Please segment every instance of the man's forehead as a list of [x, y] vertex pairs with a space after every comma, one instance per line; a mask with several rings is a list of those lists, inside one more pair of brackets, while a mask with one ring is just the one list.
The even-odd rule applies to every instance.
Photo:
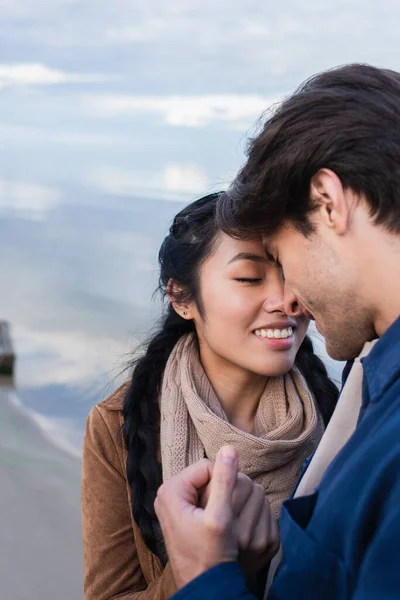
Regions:
[[281, 227], [272, 234], [262, 236], [262, 242], [265, 249], [271, 251], [277, 250], [280, 245], [286, 241], [284, 240], [293, 239], [291, 234], [295, 231], [293, 227], [290, 223], [285, 223]]
[[272, 235], [263, 235], [262, 238], [262, 242], [265, 249], [269, 251], [273, 251], [276, 247], [278, 244], [278, 237], [276, 233]]

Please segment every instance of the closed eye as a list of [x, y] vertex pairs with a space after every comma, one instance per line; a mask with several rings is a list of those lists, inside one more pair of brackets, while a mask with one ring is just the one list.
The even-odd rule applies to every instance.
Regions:
[[256, 284], [262, 281], [262, 278], [236, 278], [235, 280], [241, 283]]

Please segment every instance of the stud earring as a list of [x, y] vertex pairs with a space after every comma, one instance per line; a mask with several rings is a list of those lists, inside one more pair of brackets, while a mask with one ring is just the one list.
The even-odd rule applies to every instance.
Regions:
[[187, 315], [187, 311], [183, 311], [183, 315], [186, 316]]

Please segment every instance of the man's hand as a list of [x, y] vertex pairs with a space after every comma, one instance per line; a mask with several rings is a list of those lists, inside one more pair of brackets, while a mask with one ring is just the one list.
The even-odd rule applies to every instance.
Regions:
[[[237, 478], [238, 463], [236, 450], [230, 446], [221, 449], [214, 464], [206, 459], [197, 462], [163, 484], [159, 489], [155, 503], [155, 509], [161, 525], [168, 554], [177, 587], [182, 587], [202, 573], [217, 564], [236, 560], [238, 553], [238, 542], [232, 527], [232, 496]], [[208, 502], [205, 509], [199, 508], [199, 493], [211, 480], [212, 475], [212, 481]]]
[[[277, 521], [271, 512], [269, 502], [266, 497], [264, 488], [258, 484], [254, 483], [248, 476], [238, 472], [237, 481], [232, 496], [232, 504], [233, 520], [231, 525], [234, 529], [238, 543], [238, 561], [245, 575], [251, 575], [257, 573], [268, 564], [279, 548], [279, 532]], [[212, 483], [210, 482], [200, 496], [200, 507], [205, 508], [209, 499]]]
[[[221, 449], [216, 458], [215, 464], [205, 459], [191, 466], [162, 485], [154, 505], [162, 528], [170, 562], [178, 589], [202, 573], [219, 563], [233, 561], [239, 558], [247, 563], [256, 564], [255, 558], [262, 558], [262, 564], [272, 557], [276, 550], [278, 543], [277, 527], [261, 489], [244, 475], [238, 475], [237, 451], [233, 448], [228, 446]], [[262, 565], [257, 561], [258, 568]]]

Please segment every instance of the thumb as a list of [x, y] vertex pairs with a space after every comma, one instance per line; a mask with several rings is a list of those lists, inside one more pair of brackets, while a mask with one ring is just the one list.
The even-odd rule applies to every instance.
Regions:
[[232, 495], [236, 484], [238, 471], [238, 457], [237, 450], [232, 446], [223, 446], [217, 454], [212, 474], [209, 498], [205, 511], [205, 517], [214, 522], [218, 521], [225, 523], [231, 519], [232, 515]]

